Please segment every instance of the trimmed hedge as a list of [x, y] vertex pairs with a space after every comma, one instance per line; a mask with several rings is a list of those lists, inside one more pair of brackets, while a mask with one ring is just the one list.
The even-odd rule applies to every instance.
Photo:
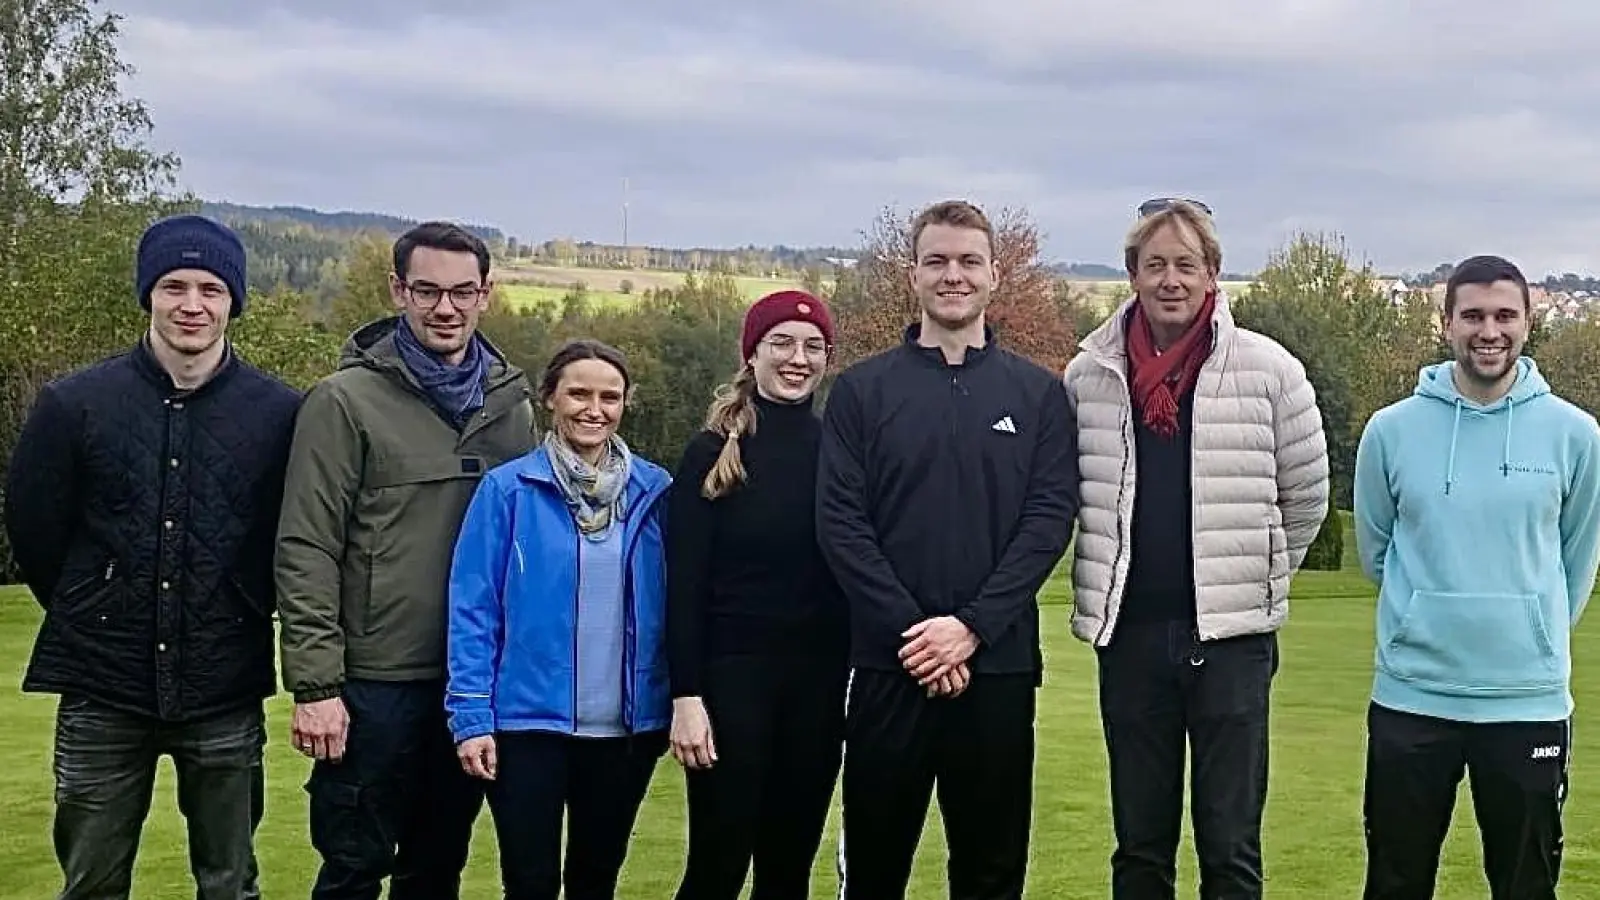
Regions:
[[1344, 528], [1343, 517], [1337, 508], [1330, 504], [1330, 508], [1318, 533], [1308, 550], [1302, 568], [1307, 570], [1322, 571], [1337, 571], [1342, 568], [1344, 545]]

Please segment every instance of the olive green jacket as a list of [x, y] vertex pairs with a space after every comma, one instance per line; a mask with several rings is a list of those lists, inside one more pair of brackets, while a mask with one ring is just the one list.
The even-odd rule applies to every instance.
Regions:
[[338, 368], [309, 391], [298, 415], [286, 479], [275, 564], [283, 684], [299, 703], [339, 696], [346, 677], [393, 681], [437, 679], [444, 676], [448, 583], [454, 543], [467, 506], [484, 472], [533, 448], [537, 443], [531, 388], [524, 374], [492, 348], [483, 406], [459, 432], [438, 412], [400, 358], [392, 336], [398, 317], [371, 323], [352, 334], [343, 347]]

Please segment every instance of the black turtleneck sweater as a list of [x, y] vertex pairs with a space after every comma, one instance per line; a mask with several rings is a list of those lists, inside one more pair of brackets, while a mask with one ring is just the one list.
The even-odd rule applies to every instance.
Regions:
[[824, 664], [846, 665], [848, 658], [848, 613], [842, 594], [816, 547], [815, 486], [821, 427], [810, 399], [798, 404], [779, 404], [757, 396], [757, 431], [739, 441], [747, 480], [714, 502], [701, 496], [701, 485], [724, 447], [723, 437], [703, 430], [689, 442], [675, 475], [668, 506], [667, 541], [668, 594], [667, 647], [673, 697], [700, 695], [706, 662], [730, 656], [778, 657], [812, 656]]

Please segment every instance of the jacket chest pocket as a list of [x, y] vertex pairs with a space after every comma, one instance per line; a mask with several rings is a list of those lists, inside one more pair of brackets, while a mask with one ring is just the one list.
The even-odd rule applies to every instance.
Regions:
[[481, 477], [485, 462], [479, 457], [448, 454], [394, 454], [376, 460], [369, 466], [367, 495], [359, 516], [374, 537], [370, 549], [377, 564], [408, 558], [407, 567], [425, 566], [425, 559], [440, 557], [447, 564], [463, 514]]
[[376, 490], [409, 486], [418, 487], [464, 479], [474, 482], [480, 478], [487, 466], [486, 459], [475, 455], [397, 453], [380, 455], [372, 460], [369, 470], [368, 485]]
[[400, 643], [421, 646], [432, 632], [431, 613], [443, 614], [450, 565], [464, 512], [482, 475], [485, 463], [480, 457], [449, 454], [391, 454], [369, 464], [366, 495], [358, 515], [369, 537], [365, 555], [366, 595], [358, 610], [357, 630], [368, 635], [379, 632], [395, 636]]

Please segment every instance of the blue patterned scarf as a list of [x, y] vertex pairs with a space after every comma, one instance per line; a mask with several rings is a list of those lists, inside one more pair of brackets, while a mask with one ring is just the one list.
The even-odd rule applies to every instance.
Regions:
[[412, 331], [407, 320], [402, 316], [394, 332], [396, 347], [404, 363], [437, 406], [450, 417], [458, 429], [473, 412], [482, 407], [484, 400], [484, 386], [490, 358], [480, 337], [475, 332], [469, 343], [466, 355], [459, 365], [447, 364], [439, 355], [425, 347]]

